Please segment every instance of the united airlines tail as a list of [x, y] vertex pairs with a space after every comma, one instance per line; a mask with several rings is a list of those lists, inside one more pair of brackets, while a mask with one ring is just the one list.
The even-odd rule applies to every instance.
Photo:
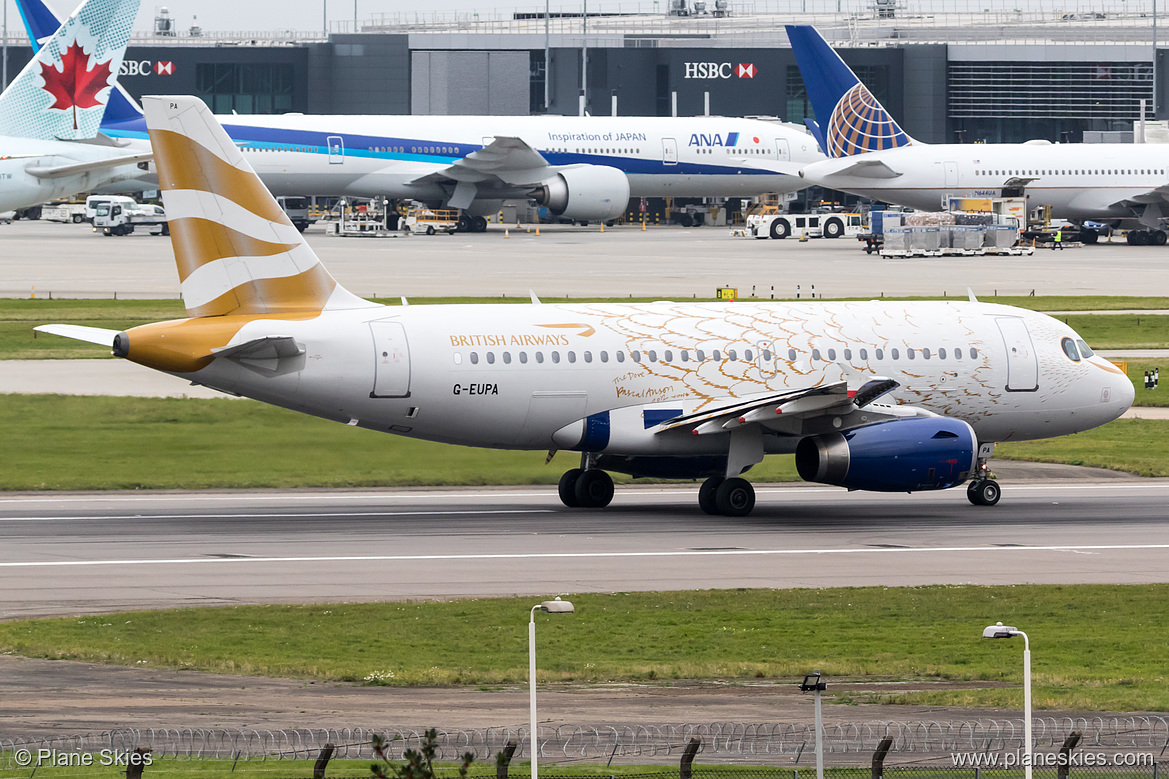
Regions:
[[282, 314], [315, 315], [326, 309], [352, 308], [372, 305], [348, 292], [333, 279], [201, 99], [189, 97], [146, 97], [143, 102], [178, 269], [183, 299], [190, 317], [202, 317]]
[[832, 158], [846, 157], [873, 151], [900, 147], [915, 143], [902, 129], [817, 31], [811, 25], [787, 25], [786, 30], [817, 119], [811, 128], [826, 155]]
[[[61, 21], [53, 11], [40, 0], [15, 0], [34, 53], [39, 51], [43, 43], [47, 41], [61, 25]], [[125, 123], [142, 119], [141, 108], [120, 84], [116, 84], [111, 92], [102, 122], [103, 127]]]

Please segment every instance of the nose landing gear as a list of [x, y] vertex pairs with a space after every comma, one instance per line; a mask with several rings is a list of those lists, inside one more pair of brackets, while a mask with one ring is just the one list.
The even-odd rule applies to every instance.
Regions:
[[975, 475], [967, 487], [967, 498], [973, 505], [984, 506], [995, 506], [1001, 497], [1001, 488], [988, 467], [989, 452], [993, 451], [993, 444], [991, 444], [986, 457], [979, 457], [975, 471]]

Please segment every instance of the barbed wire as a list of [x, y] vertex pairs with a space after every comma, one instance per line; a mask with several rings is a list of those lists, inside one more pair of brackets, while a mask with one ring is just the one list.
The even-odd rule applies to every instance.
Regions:
[[[0, 738], [0, 766], [11, 767], [12, 756], [18, 749], [91, 752], [148, 748], [156, 759], [231, 758], [254, 760], [304, 759], [315, 756], [326, 743], [334, 744], [336, 759], [371, 759], [374, 734], [385, 738], [390, 758], [400, 758], [405, 750], [419, 747], [425, 735], [425, 728], [349, 728], [241, 729], [176, 728], [129, 729], [38, 738]], [[816, 728], [810, 723], [721, 723], [592, 726], [568, 725], [538, 729], [539, 756], [545, 760], [652, 760], [679, 757], [691, 738], [700, 738], [704, 756], [749, 762], [765, 759], [786, 759], [790, 764], [813, 754]], [[905, 757], [939, 755], [957, 752], [1002, 752], [1024, 748], [1022, 719], [981, 718], [970, 720], [873, 721], [829, 724], [824, 727], [824, 754], [854, 760], [875, 750], [882, 738], [892, 738], [891, 754]], [[1161, 761], [1169, 749], [1169, 719], [1159, 716], [1097, 717], [1037, 717], [1033, 719], [1033, 748], [1057, 749], [1073, 730], [1082, 734], [1080, 748], [1151, 752]], [[491, 759], [513, 739], [517, 744], [516, 759], [531, 755], [526, 727], [438, 730], [439, 760], [453, 760], [469, 751], [479, 760]]]

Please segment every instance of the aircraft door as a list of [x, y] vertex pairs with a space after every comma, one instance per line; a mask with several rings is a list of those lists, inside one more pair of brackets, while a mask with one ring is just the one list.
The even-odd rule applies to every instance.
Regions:
[[951, 188], [957, 187], [959, 183], [958, 168], [957, 162], [951, 161], [944, 162], [944, 187]]
[[1038, 390], [1038, 367], [1037, 356], [1025, 321], [1019, 317], [998, 317], [996, 321], [1005, 346], [1007, 361], [1007, 373], [1006, 390], [1016, 392], [1029, 392]]
[[329, 164], [343, 164], [344, 160], [344, 142], [342, 136], [327, 136]]
[[790, 151], [788, 139], [778, 139], [777, 137], [776, 142], [777, 160], [782, 161], [790, 161]]
[[670, 138], [662, 138], [662, 160], [665, 165], [676, 165], [678, 162], [678, 148], [676, 139]]
[[370, 394], [371, 398], [402, 398], [410, 396], [411, 367], [408, 343], [403, 325], [396, 321], [370, 322], [375, 354], [375, 368], [374, 387]]

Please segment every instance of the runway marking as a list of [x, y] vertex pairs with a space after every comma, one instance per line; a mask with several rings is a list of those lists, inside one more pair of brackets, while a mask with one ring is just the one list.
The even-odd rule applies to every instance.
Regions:
[[149, 515], [145, 514], [125, 515], [82, 515], [34, 517], [0, 517], [0, 522], [36, 522], [94, 520], [131, 520], [146, 521], [184, 519], [237, 519], [304, 518], [308, 519], [362, 517], [456, 516], [465, 515], [476, 516], [489, 515], [542, 514], [557, 513], [551, 509], [513, 509], [477, 510], [430, 510], [389, 512], [385, 511], [355, 512], [305, 512], [301, 513], [225, 514], [169, 514]]
[[192, 558], [119, 560], [12, 562], [0, 562], [0, 568], [66, 567], [262, 563], [351, 562], [404, 562], [502, 560], [650, 558], [728, 556], [786, 556], [809, 555], [930, 553], [951, 552], [996, 552], [1045, 551], [1078, 553], [1104, 551], [1155, 550], [1169, 549], [1169, 544], [1128, 545], [1081, 545], [1000, 547], [996, 546], [950, 547], [862, 548], [821, 549], [710, 551], [687, 550], [652, 552], [605, 552], [481, 554], [382, 555], [225, 558]]

